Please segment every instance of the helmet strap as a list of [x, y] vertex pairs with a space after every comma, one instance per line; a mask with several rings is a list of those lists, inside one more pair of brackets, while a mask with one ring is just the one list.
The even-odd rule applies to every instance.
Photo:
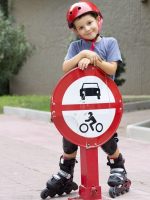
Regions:
[[89, 50], [94, 51], [95, 47], [95, 45], [96, 41], [100, 34], [98, 32], [97, 36], [92, 40], [88, 40], [92, 42], [92, 43]]

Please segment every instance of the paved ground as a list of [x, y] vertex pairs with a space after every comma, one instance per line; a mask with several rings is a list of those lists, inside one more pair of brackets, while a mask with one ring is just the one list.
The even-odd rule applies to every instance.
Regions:
[[[58, 168], [58, 161], [62, 152], [61, 143], [61, 137], [56, 130], [53, 124], [45, 122], [32, 120], [23, 119], [16, 116], [0, 115], [0, 150], [1, 154], [0, 159], [0, 200], [41, 200], [39, 195], [42, 188], [44, 188], [46, 181], [50, 175], [57, 172]], [[123, 196], [116, 198], [119, 200], [149, 200], [150, 198], [150, 147], [150, 143], [146, 142], [132, 140], [126, 137], [126, 125], [150, 119], [150, 110], [145, 110], [143, 111], [138, 111], [125, 113], [121, 122], [119, 130], [120, 134], [120, 143], [119, 145], [126, 159], [126, 167], [128, 171], [128, 175], [132, 181], [132, 186], [130, 192]], [[100, 148], [99, 154], [100, 184], [102, 187], [103, 200], [109, 200], [108, 191], [108, 187], [106, 183], [109, 173], [109, 169], [106, 165], [106, 157]], [[76, 165], [75, 176], [75, 181], [80, 184], [80, 162]], [[67, 199], [71, 196], [77, 196], [78, 192], [68, 196], [55, 198], [56, 200], [63, 199]], [[79, 161], [79, 154], [78, 159]]]

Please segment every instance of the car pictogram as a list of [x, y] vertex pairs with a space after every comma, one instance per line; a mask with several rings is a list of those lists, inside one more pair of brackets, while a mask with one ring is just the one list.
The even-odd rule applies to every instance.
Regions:
[[100, 99], [100, 94], [101, 96], [100, 91], [100, 89], [98, 83], [83, 83], [81, 88], [80, 91], [80, 95], [82, 100], [85, 100], [85, 97], [88, 96], [97, 96], [98, 99]]

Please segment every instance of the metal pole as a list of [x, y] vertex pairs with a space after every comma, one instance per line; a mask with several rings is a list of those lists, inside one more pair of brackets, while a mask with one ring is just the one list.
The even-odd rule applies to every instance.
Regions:
[[98, 149], [97, 147], [91, 148], [86, 149], [85, 147], [80, 147], [80, 152], [81, 170], [81, 184], [79, 188], [79, 197], [71, 198], [67, 199], [70, 200], [102, 200], [101, 189], [101, 188], [99, 185], [99, 180], [98, 161]]

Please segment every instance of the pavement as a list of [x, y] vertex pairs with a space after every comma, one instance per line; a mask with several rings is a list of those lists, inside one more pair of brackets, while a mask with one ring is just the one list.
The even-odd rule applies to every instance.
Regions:
[[[0, 150], [1, 154], [0, 159], [0, 200], [40, 200], [40, 192], [45, 186], [47, 179], [58, 171], [58, 166], [59, 158], [62, 153], [62, 142], [61, 144], [62, 137], [55, 128], [53, 124], [45, 121], [28, 119], [12, 115], [2, 114], [0, 117]], [[146, 141], [135, 140], [126, 136], [126, 125], [150, 119], [150, 109], [146, 110], [143, 110], [131, 112], [125, 112], [119, 127], [118, 130], [120, 140], [119, 147], [126, 160], [126, 167], [128, 172], [128, 176], [132, 182], [130, 192], [116, 198], [119, 200], [150, 200], [150, 147], [150, 143]], [[107, 200], [111, 199], [108, 194], [107, 179], [109, 175], [109, 169], [106, 165], [106, 155], [99, 147], [99, 175], [100, 185], [102, 188], [102, 192], [103, 200]], [[76, 165], [74, 180], [80, 185], [80, 156], [78, 152], [77, 158], [78, 162]], [[70, 197], [74, 197], [78, 196], [78, 191], [70, 194], [70, 195], [59, 197], [55, 197], [56, 200], [67, 199]]]

